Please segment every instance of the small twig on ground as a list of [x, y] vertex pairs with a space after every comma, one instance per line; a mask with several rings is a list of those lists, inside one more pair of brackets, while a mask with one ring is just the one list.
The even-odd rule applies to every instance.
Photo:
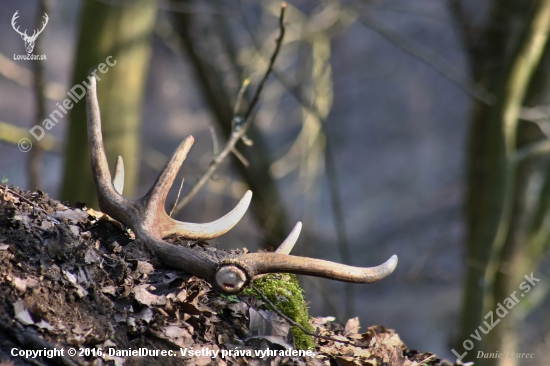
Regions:
[[265, 84], [273, 69], [274, 64], [279, 52], [285, 32], [284, 18], [286, 7], [286, 3], [282, 3], [279, 21], [280, 34], [276, 41], [276, 46], [272, 55], [267, 69], [262, 79], [259, 84], [250, 104], [244, 116], [244, 123], [235, 127], [229, 139], [221, 152], [214, 156], [207, 171], [197, 180], [190, 190], [183, 198], [181, 202], [175, 208], [174, 213], [179, 212], [200, 190], [222, 163], [229, 153], [234, 152], [236, 143], [242, 139], [246, 132], [252, 121], [251, 117], [254, 110], [259, 101], [261, 93]]
[[0, 186], [4, 186], [5, 190], [5, 192], [9, 192], [30, 205], [34, 207], [36, 207], [35, 203], [34, 203], [23, 196], [12, 190], [7, 187], [9, 186], [0, 184]]
[[422, 365], [429, 360], [435, 357], [436, 357], [436, 355], [432, 355], [423, 360], [419, 362], [419, 365]]
[[353, 342], [335, 338], [334, 337], [326, 336], [319, 335], [309, 331], [299, 324], [290, 318], [285, 315], [265, 296], [257, 287], [252, 284], [251, 286], [254, 291], [261, 297], [262, 301], [266, 302], [272, 309], [278, 315], [288, 321], [291, 325], [296, 327], [306, 334], [317, 338], [329, 340], [346, 344], [350, 344], [355, 346], [359, 346]]

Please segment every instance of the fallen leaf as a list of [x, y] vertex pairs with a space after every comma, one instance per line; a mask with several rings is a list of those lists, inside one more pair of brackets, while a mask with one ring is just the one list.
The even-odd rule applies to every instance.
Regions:
[[42, 329], [46, 329], [50, 331], [53, 331], [55, 328], [50, 324], [44, 320], [42, 320], [34, 325]]
[[84, 260], [86, 264], [89, 264], [94, 263], [100, 260], [100, 258], [93, 248], [91, 248], [85, 253]]
[[362, 364], [354, 357], [348, 356], [336, 356], [335, 358], [337, 366], [358, 366]]
[[80, 234], [80, 228], [77, 226], [73, 225], [69, 225], [69, 228], [74, 237], [78, 237]]
[[319, 317], [313, 318], [312, 323], [318, 325], [324, 325], [330, 322], [334, 322], [336, 320], [335, 317], [331, 316], [327, 316], [329, 317]]
[[106, 286], [101, 289], [101, 292], [104, 293], [112, 295], [115, 295], [116, 291], [116, 287], [111, 285], [107, 286]]
[[73, 285], [77, 285], [77, 279], [75, 275], [68, 271], [64, 270], [63, 269], [63, 273], [65, 276]]
[[250, 308], [249, 311], [250, 324], [249, 328], [250, 332], [253, 336], [275, 336], [286, 337], [288, 334], [291, 326], [282, 318], [274, 312], [267, 310], [256, 311], [254, 308]]
[[180, 327], [169, 325], [163, 329], [164, 334], [168, 337], [173, 338], [175, 338], [190, 337], [190, 335], [186, 329]]
[[284, 349], [293, 349], [293, 347], [287, 340], [280, 336], [254, 336], [246, 339], [244, 343], [248, 346], [252, 346], [255, 348], [261, 348], [261, 341], [266, 341], [269, 349], [278, 349], [272, 346], [277, 345]]
[[233, 316], [237, 317], [241, 317], [246, 316], [247, 310], [248, 312], [249, 307], [246, 303], [242, 302], [237, 302], [239, 303], [231, 303], [226, 306], [229, 309], [233, 312]]
[[13, 276], [11, 280], [12, 283], [16, 289], [22, 292], [25, 292], [27, 288], [27, 281], [28, 280], [19, 278], [20, 277]]
[[154, 266], [149, 263], [145, 261], [138, 261], [136, 269], [136, 272], [143, 274], [149, 274], [153, 272], [154, 270]]
[[176, 297], [176, 299], [180, 301], [180, 302], [184, 302], [185, 301], [187, 297], [187, 293], [186, 289], [182, 289], [184, 290], [180, 291]]
[[87, 211], [84, 211], [80, 209], [67, 209], [69, 210], [59, 211], [55, 211], [51, 216], [57, 219], [62, 220], [64, 219], [73, 221], [75, 223], [82, 223], [87, 222], [88, 216], [89, 215]]
[[153, 319], [153, 311], [148, 307], [144, 307], [141, 311], [136, 317], [137, 320], [142, 320], [148, 323]]
[[18, 299], [13, 305], [14, 306], [15, 318], [25, 325], [29, 325], [34, 324], [34, 322], [31, 317], [26, 308], [22, 299]]
[[344, 335], [354, 334], [358, 333], [360, 328], [359, 319], [360, 318], [356, 317], [348, 320], [346, 323], [344, 331]]
[[140, 303], [148, 306], [155, 305], [164, 305], [166, 302], [166, 298], [164, 295], [160, 296], [154, 295], [145, 289], [151, 285], [146, 284], [134, 286], [133, 292], [134, 290], [134, 298]]
[[15, 215], [12, 219], [12, 220], [20, 222], [23, 225], [28, 229], [30, 229], [30, 222], [31, 220], [28, 215]]
[[127, 321], [127, 316], [124, 314], [116, 313], [114, 316], [115, 321], [118, 323], [126, 323]]
[[86, 212], [87, 212], [87, 214], [97, 219], [101, 218], [106, 215], [105, 214], [99, 211], [96, 211], [90, 208], [88, 208]]

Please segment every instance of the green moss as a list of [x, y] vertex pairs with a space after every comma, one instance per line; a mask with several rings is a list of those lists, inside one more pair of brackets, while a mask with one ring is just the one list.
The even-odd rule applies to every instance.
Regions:
[[[282, 313], [299, 324], [307, 330], [311, 332], [315, 331], [309, 320], [309, 311], [304, 297], [304, 293], [296, 276], [291, 274], [276, 273], [278, 274], [270, 274], [254, 282], [255, 287], [262, 292], [264, 296], [270, 300]], [[314, 337], [306, 334], [297, 327], [292, 327], [291, 331], [293, 335], [296, 349], [301, 349], [306, 350], [315, 348]], [[245, 294], [251, 294], [261, 299], [252, 288], [245, 289]], [[265, 309], [272, 310], [266, 303]]]

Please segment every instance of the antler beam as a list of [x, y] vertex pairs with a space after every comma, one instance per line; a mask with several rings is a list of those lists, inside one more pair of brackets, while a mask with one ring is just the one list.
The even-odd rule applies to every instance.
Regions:
[[96, 78], [90, 78], [90, 88], [87, 95], [88, 136], [91, 162], [100, 209], [115, 219], [132, 228], [137, 238], [145, 243], [156, 255], [162, 264], [183, 270], [210, 281], [216, 289], [226, 293], [238, 293], [253, 280], [268, 273], [283, 272], [315, 276], [355, 283], [370, 283], [383, 279], [393, 272], [397, 264], [397, 259], [395, 255], [381, 265], [371, 268], [362, 268], [349, 266], [322, 260], [289, 255], [298, 238], [302, 223], [298, 223], [289, 236], [274, 253], [250, 253], [238, 255], [231, 255], [220, 251], [215, 255], [209, 252], [192, 249], [167, 243], [161, 239], [174, 234], [190, 239], [211, 239], [226, 233], [242, 218], [250, 203], [252, 194], [249, 190], [234, 209], [222, 218], [207, 224], [196, 224], [177, 221], [168, 216], [165, 211], [165, 203], [168, 192], [194, 140], [190, 136], [180, 144], [161, 172], [154, 185], [144, 197], [136, 201], [129, 200], [122, 196], [124, 173], [122, 158], [118, 157], [115, 169], [115, 176], [111, 178], [102, 139], [100, 112], [96, 92]]

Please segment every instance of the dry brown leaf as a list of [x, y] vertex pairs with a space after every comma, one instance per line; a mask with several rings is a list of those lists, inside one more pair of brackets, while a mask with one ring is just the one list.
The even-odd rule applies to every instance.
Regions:
[[176, 298], [179, 302], [183, 302], [186, 301], [187, 296], [187, 292], [186, 289], [182, 289], [184, 290], [180, 291], [176, 297]]
[[348, 320], [346, 323], [344, 331], [344, 335], [356, 334], [359, 332], [360, 326], [359, 319], [360, 318], [356, 317]]
[[34, 325], [42, 329], [46, 329], [50, 331], [53, 331], [55, 328], [50, 324], [44, 320], [42, 320]]
[[136, 272], [143, 274], [148, 274], [153, 273], [154, 269], [153, 265], [145, 261], [138, 261], [136, 269]]
[[31, 317], [29, 313], [25, 307], [24, 301], [20, 298], [13, 304], [15, 314], [15, 318], [25, 325], [29, 325], [34, 324], [34, 322]]
[[111, 295], [115, 295], [116, 291], [116, 287], [111, 285], [110, 285], [103, 287], [101, 290], [102, 293], [110, 294]]
[[16, 289], [22, 292], [25, 292], [27, 288], [27, 281], [28, 280], [19, 278], [19, 277], [14, 276], [11, 278], [11, 282]]
[[160, 296], [155, 295], [146, 290], [151, 285], [145, 284], [135, 286], [133, 290], [135, 299], [142, 304], [149, 306], [154, 305], [164, 305], [166, 302], [166, 298], [164, 295]]
[[267, 310], [256, 311], [254, 308], [249, 308], [249, 315], [250, 323], [249, 330], [252, 335], [261, 336], [275, 336], [286, 337], [290, 329], [290, 325], [282, 318], [274, 312]]
[[336, 356], [335, 359], [338, 366], [353, 366], [360, 365], [360, 363], [355, 357], [347, 356]]

